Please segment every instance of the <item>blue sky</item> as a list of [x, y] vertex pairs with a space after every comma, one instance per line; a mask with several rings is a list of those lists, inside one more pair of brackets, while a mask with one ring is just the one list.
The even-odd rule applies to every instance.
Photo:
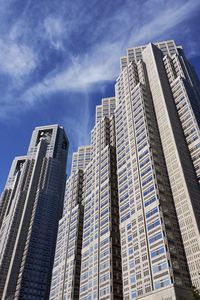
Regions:
[[145, 1], [139, 0], [44, 0], [0, 0], [0, 88], [1, 92], [0, 103], [0, 142], [0, 191], [3, 189], [12, 160], [15, 156], [22, 155], [26, 153], [31, 134], [35, 126], [58, 123], [64, 126], [70, 141], [69, 166], [72, 152], [80, 145], [88, 144], [90, 140], [90, 131], [94, 125], [95, 106], [100, 103], [102, 97], [114, 96], [114, 84], [119, 72], [119, 58], [125, 54], [125, 49], [152, 41], [158, 41], [168, 39], [175, 39], [178, 44], [182, 44], [187, 56], [196, 68], [198, 74], [200, 74], [200, 37], [199, 33], [200, 21], [200, 0], [187, 1], [183, 0], [149, 0]]

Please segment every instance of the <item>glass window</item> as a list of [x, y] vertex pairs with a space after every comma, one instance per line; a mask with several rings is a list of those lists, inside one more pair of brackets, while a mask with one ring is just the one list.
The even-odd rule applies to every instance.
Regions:
[[130, 255], [133, 254], [134, 250], [133, 252], [133, 248], [129, 248], [128, 251], [129, 256]]
[[148, 218], [157, 213], [158, 211], [158, 207], [156, 207], [146, 213], [146, 218]]
[[168, 265], [166, 261], [162, 262], [158, 264], [153, 266], [153, 273], [157, 273], [158, 272], [168, 268]]
[[143, 196], [145, 196], [152, 192], [155, 188], [153, 185], [151, 186], [146, 190], [143, 192]]
[[137, 292], [136, 291], [132, 291], [131, 294], [131, 299], [136, 299], [137, 295]]
[[159, 255], [164, 253], [165, 251], [164, 247], [163, 246], [158, 248], [157, 248], [152, 251], [151, 252], [151, 258], [153, 258]]
[[162, 279], [158, 281], [155, 282], [155, 289], [157, 289], [170, 285], [170, 279], [169, 278], [165, 278], [163, 279]]
[[146, 207], [157, 200], [157, 198], [158, 197], [154, 196], [144, 202], [144, 206]]
[[130, 283], [133, 284], [136, 282], [136, 277], [134, 276], [136, 275], [130, 277]]
[[160, 220], [158, 219], [157, 218], [154, 222], [147, 225], [147, 229], [148, 231], [158, 226], [159, 224], [160, 226]]
[[132, 235], [129, 235], [128, 238], [128, 242], [131, 242], [132, 240]]
[[157, 234], [149, 238], [149, 242], [150, 244], [162, 238], [162, 234], [163, 233], [159, 232]]

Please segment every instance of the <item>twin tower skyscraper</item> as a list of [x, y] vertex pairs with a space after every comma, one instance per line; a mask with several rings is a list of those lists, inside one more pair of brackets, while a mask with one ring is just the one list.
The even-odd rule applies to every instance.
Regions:
[[70, 300], [74, 299], [89, 300], [141, 299], [148, 300], [193, 300], [191, 289], [192, 285], [200, 289], [200, 105], [200, 85], [193, 69], [184, 55], [183, 49], [172, 40], [128, 49], [126, 56], [121, 59], [121, 70], [116, 82], [116, 90], [115, 97], [102, 99], [102, 104], [96, 107], [96, 122], [91, 134], [91, 145], [81, 147], [73, 154], [71, 174], [65, 183], [65, 172], [68, 147], [68, 141], [63, 128], [57, 125], [38, 127], [34, 130], [27, 155], [14, 159], [0, 203], [0, 299]]

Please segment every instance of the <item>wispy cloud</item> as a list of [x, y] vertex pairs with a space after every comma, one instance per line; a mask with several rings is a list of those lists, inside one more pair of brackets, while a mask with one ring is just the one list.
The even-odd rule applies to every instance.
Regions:
[[22, 44], [18, 44], [14, 42], [11, 40], [6, 40], [0, 39], [0, 72], [2, 72], [10, 75], [10, 76], [15, 78], [27, 75], [35, 69], [37, 64], [37, 59], [35, 53], [28, 47]]
[[[98, 42], [81, 53], [75, 56], [68, 53], [70, 62], [66, 68], [61, 67], [57, 71], [38, 83], [30, 87], [24, 94], [30, 102], [36, 101], [40, 98], [55, 92], [72, 90], [77, 91], [87, 88], [92, 88], [97, 82], [115, 79], [119, 68], [119, 57], [125, 52], [125, 48], [150, 41], [165, 35], [165, 33], [190, 17], [194, 10], [200, 6], [199, 1], [178, 1], [174, 2], [170, 1], [165, 2], [163, 1], [151, 0], [140, 6], [127, 1], [128, 5], [123, 7], [120, 12], [118, 11], [108, 17], [104, 24], [97, 28], [94, 28], [94, 34], [87, 37], [92, 39], [100, 34], [103, 29], [106, 35]], [[62, 42], [63, 34], [67, 32], [63, 28], [65, 24], [58, 20], [49, 19], [47, 28], [53, 45], [58, 48], [62, 47]], [[86, 22], [79, 16], [77, 20], [77, 28]], [[74, 26], [71, 25], [71, 30], [74, 30]], [[133, 13], [135, 19], [131, 20]], [[132, 9], [138, 8], [132, 13]], [[56, 44], [57, 37], [59, 40]], [[53, 37], [55, 35], [55, 42]]]
[[[100, 45], [89, 54], [81, 55], [75, 57], [71, 56], [71, 65], [59, 72], [53, 73], [46, 77], [43, 81], [31, 86], [22, 97], [31, 103], [38, 100], [40, 96], [43, 97], [52, 93], [64, 91], [69, 91], [78, 92], [88, 90], [95, 87], [96, 88], [95, 84], [99, 82], [114, 80], [116, 76], [118, 68], [118, 64], [119, 56], [119, 52], [115, 44], [111, 44], [105, 45], [106, 44]], [[116, 59], [110, 59], [110, 54], [115, 48], [115, 51], [112, 56]]]
[[[0, 71], [16, 78], [30, 75], [34, 69], [36, 73], [34, 78], [18, 92], [20, 101], [24, 101], [27, 108], [35, 103], [46, 99], [51, 95], [57, 92], [78, 92], [93, 89], [97, 83], [112, 80], [117, 77], [119, 68], [119, 57], [124, 54], [125, 48], [166, 37], [172, 30], [176, 38], [179, 32], [177, 25], [181, 24], [191, 17], [200, 7], [199, 0], [188, 1], [180, 0], [176, 1], [150, 0], [144, 2], [127, 0], [123, 4], [120, 0], [116, 1], [115, 8], [112, 1], [107, 3], [104, 0], [100, 2], [95, 0], [88, 2], [77, 0], [73, 2], [60, 1], [60, 5], [55, 5], [55, 1], [50, 1], [39, 9], [43, 12], [39, 12], [37, 3], [30, 0], [27, 5], [25, 14], [10, 27], [8, 37], [0, 41]], [[52, 68], [44, 70], [44, 61], [50, 63]]]
[[63, 40], [63, 36], [66, 35], [65, 22], [61, 19], [63, 18], [58, 18], [50, 16], [44, 20], [44, 26], [48, 37], [53, 47], [54, 47], [57, 49], [64, 49]]
[[128, 41], [128, 44], [134, 43], [147, 42], [153, 39], [157, 38], [161, 38], [163, 34], [164, 34], [171, 29], [175, 28], [175, 35], [181, 31], [179, 27], [175, 27], [189, 19], [196, 9], [200, 9], [200, 5], [199, 1], [164, 1], [150, 0], [144, 3], [143, 9], [143, 13], [145, 10], [147, 13], [147, 18], [145, 23], [143, 20], [139, 20], [138, 25], [135, 30], [133, 29], [132, 33]]
[[[1, 140], [5, 140], [1, 147], [1, 166], [14, 155], [16, 147], [23, 153], [27, 146], [28, 136], [26, 140], [18, 136], [21, 131], [30, 132], [35, 126], [47, 123], [59, 123], [65, 127], [70, 140], [71, 152], [77, 149], [78, 145], [90, 143], [90, 130], [93, 125], [94, 117], [94, 107], [101, 97], [111, 96], [113, 92], [114, 79], [118, 76], [120, 56], [124, 55], [126, 48], [164, 39], [175, 39], [179, 42], [183, 40], [183, 45], [191, 57], [199, 55], [198, 33], [192, 29], [198, 30], [198, 26], [195, 21], [200, 10], [200, 0], [100, 0], [75, 0], [71, 1], [59, 0], [38, 1], [34, 0], [0, 0], [0, 87], [1, 93], [0, 104]], [[6, 168], [2, 169], [1, 175], [8, 172], [9, 164], [8, 162]]]
[[[79, 105], [73, 104], [69, 105], [68, 108], [69, 109], [73, 108], [73, 113], [71, 116], [66, 114], [62, 117], [60, 121], [62, 125], [63, 125], [65, 129], [70, 142], [70, 153], [77, 151], [77, 145], [83, 145], [90, 144], [91, 141], [90, 136], [90, 123], [91, 119], [90, 108], [90, 103], [91, 99], [86, 89], [85, 91], [80, 94], [81, 98], [81, 103], [76, 103]], [[73, 103], [73, 93], [71, 96], [72, 98], [67, 100]]]

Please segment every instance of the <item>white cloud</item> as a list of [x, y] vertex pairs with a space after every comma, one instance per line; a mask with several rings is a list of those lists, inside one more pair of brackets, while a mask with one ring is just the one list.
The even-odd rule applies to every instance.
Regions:
[[[174, 2], [170, 1], [167, 2], [154, 0], [148, 0], [143, 7], [137, 7], [143, 17], [141, 18], [139, 13], [134, 11], [133, 27], [128, 29], [131, 22], [131, 14], [129, 6], [125, 6], [121, 12], [124, 20], [129, 20], [129, 22], [125, 22], [126, 28], [121, 26], [122, 19], [116, 15], [111, 16], [106, 21], [108, 26], [116, 20], [116, 27], [112, 26], [112, 31], [109, 27], [105, 33], [105, 37], [102, 42], [97, 43], [86, 52], [77, 56], [70, 55], [71, 64], [67, 68], [63, 69], [57, 70], [48, 76], [41, 82], [34, 85], [24, 93], [24, 98], [32, 103], [45, 96], [58, 91], [78, 91], [95, 87], [95, 84], [102, 81], [113, 80], [117, 77], [119, 68], [119, 57], [124, 54], [126, 47], [130, 47], [147, 41], [156, 39], [162, 36], [168, 31], [185, 20], [190, 17], [191, 13], [199, 6], [199, 2], [194, 0], [191, 4], [190, 0], [185, 2], [181, 1]], [[64, 23], [58, 20], [50, 18], [46, 23], [47, 29], [55, 46], [57, 45], [53, 37], [62, 37]], [[131, 1], [129, 5], [133, 5]], [[114, 34], [117, 37], [114, 39]]]
[[[116, 48], [116, 45], [112, 44], [114, 45], [109, 45], [110, 50], [104, 45], [104, 49], [99, 45], [98, 49], [93, 49], [91, 55], [87, 54], [83, 56], [77, 57], [71, 57], [73, 63], [67, 69], [62, 71], [55, 74], [54, 73], [48, 77], [42, 82], [35, 85], [28, 89], [23, 97], [28, 101], [32, 103], [38, 100], [38, 98], [55, 92], [64, 91], [75, 91], [77, 92], [86, 90], [91, 88], [98, 82], [114, 80], [117, 74], [119, 64], [115, 63], [119, 61], [119, 51], [116, 52]], [[112, 55], [112, 60], [107, 52], [113, 51], [115, 48], [115, 52]]]
[[[143, 8], [144, 12], [146, 9], [148, 17], [146, 21], [142, 25], [142, 27], [140, 22], [144, 20], [139, 20], [137, 28], [135, 30], [133, 29], [131, 36], [128, 41], [129, 46], [132, 44], [136, 44], [141, 42], [152, 40], [158, 37], [158, 38], [169, 30], [177, 26], [182, 22], [190, 18], [191, 13], [195, 11], [200, 5], [199, 1], [168, 1], [164, 5], [164, 1], [150, 0], [146, 2]], [[150, 22], [148, 21], [150, 16]]]
[[32, 50], [28, 47], [24, 45], [21, 45], [12, 41], [8, 41], [1, 39], [0, 40], [0, 71], [4, 73], [8, 74], [13, 77], [19, 77], [27, 75], [36, 68], [36, 57]]
[[[58, 50], [62, 49], [65, 57], [63, 64], [57, 64], [54, 70], [45, 76], [43, 80], [34, 84], [23, 91], [20, 100], [25, 102], [27, 106], [41, 100], [45, 100], [47, 96], [59, 91], [69, 91], [78, 92], [93, 88], [98, 82], [113, 80], [117, 77], [119, 69], [119, 57], [125, 53], [125, 48], [164, 38], [172, 30], [177, 33], [177, 25], [190, 18], [193, 12], [200, 6], [198, 1], [183, 1], [183, 0], [171, 1], [149, 0], [143, 3], [130, 0], [126, 0], [126, 4], [118, 9], [114, 10], [105, 17], [104, 22], [93, 28], [92, 23], [93, 13], [88, 14], [88, 10], [100, 5], [98, 1], [94, 1], [94, 7], [77, 0], [76, 4], [67, 3], [65, 7], [61, 6], [60, 13], [56, 12], [47, 13], [37, 29], [42, 31], [37, 34], [37, 40], [41, 40], [42, 37], [50, 42], [51, 46]], [[35, 68], [37, 63], [36, 54], [28, 47], [17, 42], [22, 37], [26, 36], [26, 31], [34, 48], [37, 53], [38, 57], [42, 57], [44, 48], [40, 48], [40, 43], [30, 39], [30, 25], [26, 29], [25, 22], [25, 18], [12, 27], [9, 38], [13, 38], [13, 42], [8, 42], [0, 40], [0, 67], [3, 72], [6, 72], [15, 77], [29, 74]], [[76, 52], [77, 54], [72, 53], [74, 48], [70, 51], [65, 43], [73, 43], [73, 34], [77, 34], [78, 30], [84, 34], [85, 38], [94, 42], [86, 48]], [[112, 5], [108, 3], [108, 10], [111, 12]], [[75, 41], [77, 49], [80, 46], [78, 41]], [[63, 13], [66, 9], [68, 14]]]
[[57, 18], [53, 16], [48, 16], [44, 21], [44, 26], [48, 37], [52, 46], [56, 48], [57, 49], [62, 49], [64, 48], [63, 43], [63, 38], [66, 34], [65, 26], [65, 22], [61, 19], [63, 18]]

